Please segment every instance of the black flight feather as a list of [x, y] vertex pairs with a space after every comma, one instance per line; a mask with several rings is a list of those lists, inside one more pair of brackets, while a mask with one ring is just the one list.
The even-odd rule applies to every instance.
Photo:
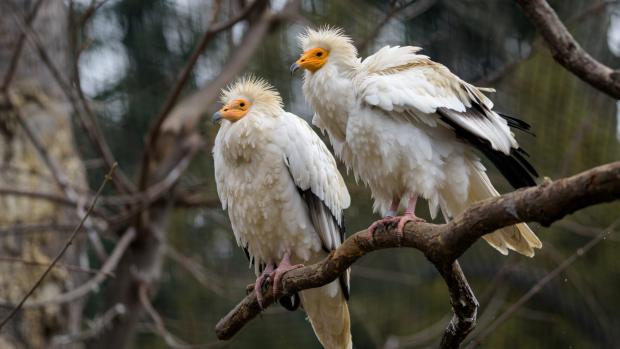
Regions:
[[497, 114], [499, 115], [506, 120], [509, 126], [515, 129], [517, 129], [529, 134], [535, 137], [534, 133], [530, 131], [531, 127], [531, 125], [524, 121], [515, 117], [510, 116], [506, 114], [498, 112]]
[[[320, 222], [315, 222], [316, 218], [313, 212], [316, 213], [323, 212], [323, 214], [328, 214], [333, 223], [333, 226], [337, 227], [339, 231], [340, 243], [342, 243], [346, 237], [345, 233], [344, 222], [339, 225], [336, 218], [322, 200], [310, 190], [301, 190], [298, 186], [298, 190], [311, 212], [311, 220], [315, 227], [315, 229], [319, 229], [318, 224]], [[339, 282], [343, 291], [345, 299], [349, 300], [349, 285], [347, 272], [339, 277]], [[331, 249], [323, 243], [322, 248], [326, 253], [331, 252]]]
[[[338, 229], [340, 241], [338, 241], [341, 243], [346, 239], [343, 216], [338, 224], [338, 220], [324, 202], [309, 189], [304, 190], [298, 186], [297, 187], [298, 192], [306, 203], [309, 210], [311, 221], [317, 231], [320, 227], [319, 216], [322, 214], [328, 217], [336, 228]], [[347, 301], [350, 295], [349, 282], [349, 272], [347, 271], [339, 277], [339, 282], [345, 298]], [[331, 251], [330, 247], [325, 245], [325, 241], [322, 241], [322, 248], [326, 253], [330, 253]], [[289, 169], [289, 174], [293, 180], [293, 177]], [[285, 164], [289, 163], [287, 158]]]
[[[522, 155], [522, 151], [512, 148], [509, 156], [500, 151], [493, 149], [489, 141], [478, 136], [465, 129], [452, 120], [449, 114], [467, 114], [468, 117], [477, 112], [469, 107], [465, 113], [461, 113], [445, 108], [438, 108], [437, 112], [440, 116], [442, 121], [454, 129], [456, 136], [465, 141], [477, 149], [482, 153], [497, 167], [500, 172], [514, 188], [519, 188], [537, 185], [533, 177], [539, 176], [532, 165]], [[525, 124], [529, 129], [529, 125], [523, 122], [524, 126], [516, 122], [513, 122], [525, 128]]]

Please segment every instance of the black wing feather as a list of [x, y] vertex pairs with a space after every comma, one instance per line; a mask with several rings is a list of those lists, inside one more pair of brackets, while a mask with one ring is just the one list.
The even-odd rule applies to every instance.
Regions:
[[[330, 219], [334, 227], [337, 227], [340, 239], [340, 244], [344, 241], [346, 237], [343, 217], [341, 217], [339, 225], [338, 220], [324, 202], [309, 189], [304, 190], [298, 186], [297, 187], [298, 192], [306, 203], [310, 213], [311, 221], [316, 230], [320, 228], [320, 222], [318, 221], [319, 213], [323, 212]], [[345, 298], [347, 301], [350, 295], [349, 282], [349, 273], [348, 271], [339, 277], [339, 282]], [[325, 246], [324, 241], [322, 248], [327, 253], [331, 252], [330, 246]], [[289, 169], [289, 175], [291, 175], [291, 180], [293, 177]], [[289, 163], [287, 158], [286, 163]]]
[[[298, 190], [311, 212], [320, 212], [327, 213], [332, 221], [334, 226], [338, 228], [339, 231], [340, 243], [342, 243], [346, 237], [344, 225], [343, 219], [339, 225], [337, 219], [323, 201], [310, 190], [301, 190], [298, 186]], [[345, 299], [349, 300], [349, 291], [348, 272], [339, 277], [339, 280]], [[311, 220], [316, 229], [319, 229], [319, 224], [315, 220], [315, 215], [311, 214]], [[328, 253], [331, 251], [328, 246], [323, 245], [322, 247], [324, 251]]]
[[[461, 113], [445, 108], [438, 108], [437, 112], [440, 116], [442, 121], [454, 129], [455, 135], [473, 146], [481, 152], [497, 167], [500, 172], [514, 188], [519, 188], [537, 185], [534, 179], [538, 175], [533, 166], [524, 158], [522, 154], [528, 154], [523, 151], [513, 148], [509, 156], [500, 151], [493, 149], [489, 141], [478, 136], [472, 133], [460, 126], [451, 119], [449, 114], [455, 114], [464, 115], [468, 118], [479, 113], [475, 109], [469, 108], [465, 113]], [[508, 121], [509, 125], [518, 125], [519, 129], [529, 130], [530, 125], [515, 118], [509, 117], [511, 121]], [[473, 103], [474, 107], [477, 104]]]
[[496, 113], [506, 120], [509, 126], [515, 129], [517, 129], [529, 134], [535, 137], [534, 133], [530, 131], [531, 127], [532, 126], [528, 123], [522, 120], [512, 116], [511, 116], [500, 112]]

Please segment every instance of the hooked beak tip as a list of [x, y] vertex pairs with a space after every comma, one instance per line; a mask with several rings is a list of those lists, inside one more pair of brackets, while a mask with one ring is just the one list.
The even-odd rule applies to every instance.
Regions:
[[218, 111], [214, 113], [212, 117], [212, 123], [215, 124], [219, 124], [221, 122], [222, 116], [220, 112]]
[[294, 62], [290, 67], [290, 71], [292, 76], [295, 72], [296, 71], [300, 69], [300, 65], [296, 62]]

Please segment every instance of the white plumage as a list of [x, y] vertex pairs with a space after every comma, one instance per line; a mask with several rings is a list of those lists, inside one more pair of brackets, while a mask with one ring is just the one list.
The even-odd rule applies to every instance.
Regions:
[[[223, 208], [227, 210], [237, 242], [247, 251], [258, 277], [262, 268], [278, 263], [285, 255], [289, 255], [293, 263], [316, 263], [343, 242], [342, 211], [350, 205], [350, 198], [343, 179], [338, 171], [334, 158], [322, 142], [305, 121], [295, 115], [284, 111], [278, 93], [264, 81], [253, 78], [246, 78], [238, 82], [223, 93], [222, 102], [227, 105], [221, 109], [228, 112], [232, 101], [250, 105], [241, 118], [235, 121], [223, 120], [216, 138], [213, 151], [217, 189]], [[300, 292], [302, 304], [320, 341], [326, 348], [347, 348], [351, 346], [351, 340], [348, 309], [345, 298], [348, 293], [348, 275], [323, 287]]]
[[[310, 29], [299, 39], [304, 53], [293, 68], [299, 67], [306, 68], [303, 89], [306, 98], [315, 111], [314, 124], [328, 134], [336, 153], [358, 178], [368, 185], [373, 196], [375, 209], [384, 214], [398, 209], [401, 198], [410, 198], [413, 206], [418, 195], [428, 200], [432, 217], [440, 208], [447, 219], [461, 212], [472, 202], [499, 195], [490, 182], [474, 148], [478, 148], [495, 163], [505, 176], [517, 187], [534, 184], [531, 174], [535, 172], [523, 157], [508, 123], [518, 127], [529, 126], [513, 118], [500, 116], [492, 110], [493, 104], [479, 89], [463, 81], [443, 66], [418, 53], [419, 47], [385, 47], [362, 61], [351, 41], [341, 30], [326, 28], [318, 30]], [[534, 256], [534, 248], [541, 248], [541, 242], [524, 223], [484, 236], [490, 244], [504, 254], [510, 249], [529, 256]]]

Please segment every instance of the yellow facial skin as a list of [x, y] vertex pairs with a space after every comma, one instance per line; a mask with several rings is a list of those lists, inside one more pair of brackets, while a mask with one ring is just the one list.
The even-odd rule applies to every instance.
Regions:
[[244, 117], [248, 112], [251, 105], [250, 101], [246, 99], [241, 98], [231, 101], [222, 107], [218, 112], [221, 117], [222, 118], [234, 123]]
[[305, 51], [295, 63], [299, 68], [306, 69], [314, 73], [322, 67], [327, 61], [329, 55], [329, 51], [322, 48], [317, 47]]

